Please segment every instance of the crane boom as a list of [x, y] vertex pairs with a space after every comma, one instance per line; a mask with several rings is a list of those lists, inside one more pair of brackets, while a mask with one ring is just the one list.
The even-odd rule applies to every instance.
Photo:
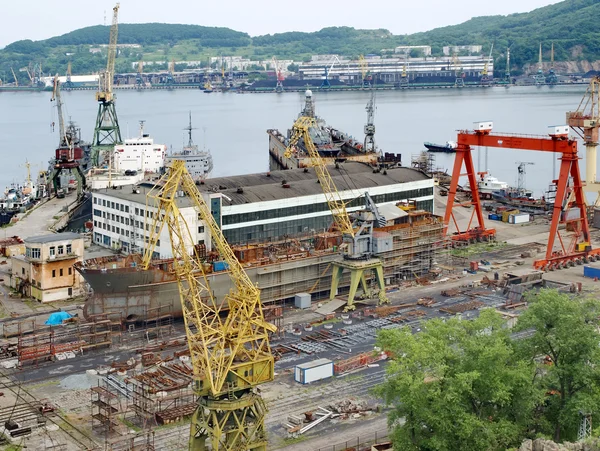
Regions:
[[311, 159], [311, 164], [315, 169], [325, 195], [327, 203], [332, 214], [335, 224], [342, 234], [350, 235], [353, 238], [355, 234], [344, 203], [330, 174], [322, 160], [310, 136], [310, 128], [318, 126], [314, 117], [301, 116], [295, 123], [292, 130], [292, 136], [285, 152], [286, 159], [291, 156], [293, 147], [302, 139], [309, 155]]
[[59, 147], [69, 146], [65, 129], [63, 113], [63, 105], [60, 93], [60, 83], [58, 73], [54, 76], [53, 86], [53, 90], [52, 94], [51, 101], [56, 101], [57, 110], [58, 114], [59, 128]]
[[100, 76], [100, 89], [96, 96], [98, 101], [108, 101], [112, 100], [112, 89], [116, 55], [118, 31], [118, 12], [120, 5], [118, 2], [113, 9], [113, 17], [110, 32], [108, 51], [107, 64], [105, 72]]

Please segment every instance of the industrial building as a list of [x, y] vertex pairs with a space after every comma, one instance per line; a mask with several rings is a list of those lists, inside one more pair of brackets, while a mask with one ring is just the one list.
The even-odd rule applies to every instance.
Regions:
[[334, 64], [333, 60], [328, 62], [314, 61], [303, 63], [299, 68], [299, 73], [303, 79], [324, 79], [326, 68], [329, 80], [336, 79], [345, 83], [361, 83], [364, 75], [368, 72], [373, 79], [386, 83], [400, 82], [404, 77], [414, 81], [425, 81], [457, 77], [457, 71], [466, 79], [477, 79], [481, 77], [486, 63], [488, 72], [493, 73], [493, 61], [488, 61], [487, 56], [429, 57], [412, 58], [405, 55], [398, 57], [383, 58], [379, 56], [367, 56], [363, 61], [346, 59], [338, 57]]
[[[278, 240], [301, 233], [314, 234], [328, 230], [333, 220], [325, 197], [313, 169], [297, 169], [284, 171], [209, 179], [198, 187], [221, 227], [226, 238], [231, 245], [248, 244]], [[348, 162], [338, 169], [331, 168], [331, 174], [343, 200], [348, 202], [348, 211], [355, 211], [364, 207], [363, 192], [368, 192], [377, 205], [393, 205], [402, 201], [415, 201], [418, 209], [433, 212], [433, 180], [420, 171], [402, 167], [376, 173], [370, 165], [353, 162]], [[126, 252], [138, 252], [144, 248], [144, 241], [148, 235], [155, 209], [146, 203], [146, 196], [152, 188], [152, 184], [142, 184], [134, 189], [108, 190], [93, 192], [93, 209], [94, 243]], [[187, 197], [179, 197], [179, 207], [190, 229], [196, 231], [196, 243], [211, 247], [203, 226]], [[155, 257], [164, 258], [172, 257], [167, 231], [163, 230]]]
[[83, 260], [84, 244], [82, 235], [74, 233], [63, 233], [61, 234], [52, 234], [28, 238], [24, 241], [25, 249], [25, 255], [16, 255], [12, 257], [12, 268], [11, 287], [25, 295], [29, 296], [41, 302], [49, 302], [67, 299], [80, 294], [81, 277], [73, 268], [74, 264]]

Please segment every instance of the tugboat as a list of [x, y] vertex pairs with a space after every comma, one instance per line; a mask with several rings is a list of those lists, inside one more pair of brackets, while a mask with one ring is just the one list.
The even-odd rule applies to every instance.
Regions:
[[456, 152], [457, 143], [453, 141], [447, 141], [446, 144], [442, 145], [429, 142], [425, 142], [424, 145], [428, 151], [433, 152], [453, 153]]

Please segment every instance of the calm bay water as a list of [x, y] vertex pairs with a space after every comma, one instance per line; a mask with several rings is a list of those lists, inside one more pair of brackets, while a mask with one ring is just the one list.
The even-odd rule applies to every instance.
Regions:
[[[292, 125], [303, 103], [303, 93], [264, 94], [204, 93], [200, 90], [140, 91], [117, 91], [117, 109], [123, 138], [138, 136], [139, 120], [145, 120], [145, 130], [158, 142], [178, 151], [186, 139], [188, 112], [192, 111], [195, 143], [211, 150], [214, 160], [213, 177], [268, 171], [268, 128], [279, 128], [282, 132]], [[423, 141], [441, 143], [456, 139], [456, 129], [470, 129], [475, 121], [492, 120], [495, 132], [546, 135], [546, 126], [564, 124], [566, 111], [577, 109], [586, 87], [579, 85], [555, 87], [522, 87], [478, 89], [449, 89], [379, 92], [376, 98], [376, 142], [383, 152], [402, 153], [404, 164], [409, 165], [411, 155], [423, 150]], [[46, 168], [58, 141], [58, 126], [52, 131], [51, 122], [58, 124], [57, 113], [49, 92], [27, 93], [2, 92], [0, 96], [0, 149], [2, 157], [0, 168], [0, 189], [15, 183], [22, 183], [26, 176], [25, 161], [32, 163], [32, 174]], [[518, 161], [534, 162], [534, 166], [527, 166], [527, 186], [540, 196], [553, 178], [553, 156], [544, 153], [489, 148], [487, 169], [483, 151], [474, 155], [476, 167], [482, 170], [489, 169], [493, 175], [512, 185], [516, 183]], [[370, 95], [366, 92], [314, 92], [317, 113], [333, 126], [350, 134], [360, 141], [364, 139], [363, 130], [366, 119], [365, 107]], [[97, 112], [97, 104], [92, 91], [63, 92], [66, 114], [81, 126], [84, 140], [91, 140]], [[437, 154], [437, 166], [451, 170], [454, 155]], [[584, 148], [580, 147], [581, 155], [585, 156]]]

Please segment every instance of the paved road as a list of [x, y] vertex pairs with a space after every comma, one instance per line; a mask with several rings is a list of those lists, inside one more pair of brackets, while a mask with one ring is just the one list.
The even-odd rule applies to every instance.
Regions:
[[76, 200], [76, 194], [72, 193], [66, 197], [61, 199], [54, 198], [47, 201], [42, 204], [37, 206], [25, 216], [21, 214], [19, 216], [21, 219], [9, 227], [4, 228], [4, 236], [0, 236], [2, 238], [16, 236], [23, 238], [42, 235], [50, 233], [49, 228], [56, 220], [54, 217], [59, 215], [66, 210], [67, 206]]

